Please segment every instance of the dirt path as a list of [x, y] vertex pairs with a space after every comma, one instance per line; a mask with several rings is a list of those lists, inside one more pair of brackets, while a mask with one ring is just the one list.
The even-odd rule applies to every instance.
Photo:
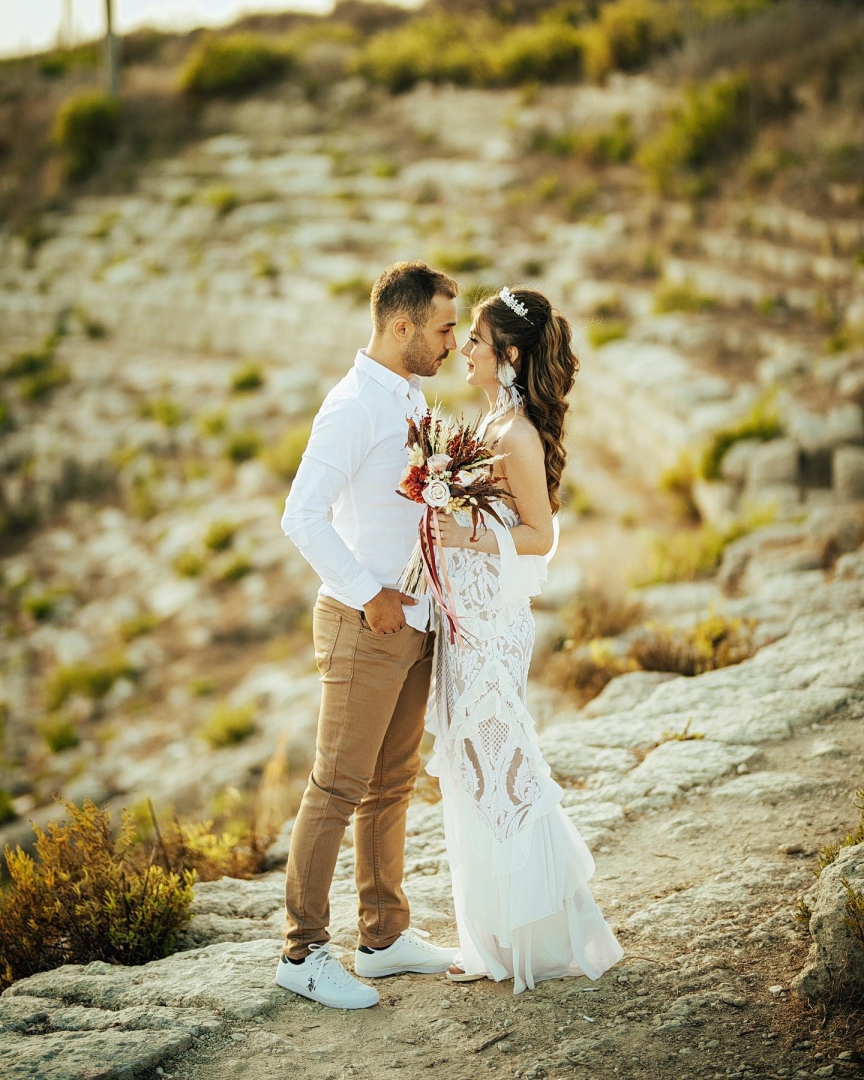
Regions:
[[509, 984], [478, 983], [455, 988], [439, 977], [399, 976], [380, 983], [381, 1006], [365, 1012], [337, 1012], [287, 995], [283, 1005], [193, 1049], [157, 1074], [181, 1080], [246, 1080], [285, 1075], [321, 1080], [383, 1077], [399, 1071], [410, 1078], [439, 1072], [460, 1080], [492, 1075], [529, 1078], [582, 1076], [672, 1080], [863, 1075], [852, 1036], [790, 999], [786, 987], [803, 962], [808, 936], [794, 914], [794, 898], [812, 879], [816, 851], [852, 825], [851, 793], [864, 765], [864, 735], [859, 721], [847, 720], [808, 729], [788, 740], [765, 746], [759, 774], [799, 777], [800, 795], [784, 794], [731, 808], [715, 791], [692, 794], [662, 812], [629, 817], [612, 844], [596, 847], [595, 894], [626, 948], [625, 959], [594, 985], [584, 978], [552, 981], [514, 998]]

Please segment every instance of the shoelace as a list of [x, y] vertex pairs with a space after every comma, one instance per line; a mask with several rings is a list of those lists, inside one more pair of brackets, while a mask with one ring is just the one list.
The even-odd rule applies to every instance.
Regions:
[[429, 932], [413, 927], [405, 931], [402, 936], [403, 940], [410, 944], [430, 952], [438, 952], [437, 947], [426, 941], [430, 936]]
[[310, 975], [317, 981], [326, 972], [339, 985], [343, 986], [354, 982], [353, 978], [335, 956], [330, 945], [310, 944]]

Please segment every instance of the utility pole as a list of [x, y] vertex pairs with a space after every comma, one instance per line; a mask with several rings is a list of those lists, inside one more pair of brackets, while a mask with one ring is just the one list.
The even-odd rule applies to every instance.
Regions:
[[113, 0], [105, 0], [106, 24], [105, 51], [105, 58], [107, 74], [107, 85], [108, 93], [113, 97], [117, 97], [119, 82], [119, 62], [118, 43], [113, 28]]

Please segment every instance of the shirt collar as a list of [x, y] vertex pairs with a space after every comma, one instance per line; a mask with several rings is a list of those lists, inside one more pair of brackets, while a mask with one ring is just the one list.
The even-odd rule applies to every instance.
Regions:
[[359, 349], [355, 358], [355, 367], [369, 375], [390, 392], [394, 393], [399, 392], [408, 395], [411, 390], [417, 391], [421, 390], [421, 383], [418, 377], [412, 376], [407, 380], [370, 357], [364, 350]]

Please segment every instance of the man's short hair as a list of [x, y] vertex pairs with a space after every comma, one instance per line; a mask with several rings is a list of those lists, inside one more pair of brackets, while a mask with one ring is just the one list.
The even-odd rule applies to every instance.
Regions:
[[452, 278], [420, 261], [403, 261], [387, 267], [378, 277], [371, 291], [371, 308], [372, 318], [376, 331], [382, 332], [393, 317], [404, 316], [417, 326], [425, 326], [430, 316], [435, 295], [440, 295], [453, 300], [458, 294], [458, 285]]

